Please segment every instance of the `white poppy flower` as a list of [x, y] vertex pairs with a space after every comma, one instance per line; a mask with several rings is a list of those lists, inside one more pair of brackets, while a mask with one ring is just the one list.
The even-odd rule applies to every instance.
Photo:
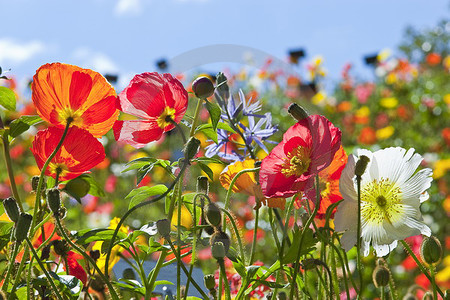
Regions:
[[399, 147], [393, 147], [372, 152], [362, 149], [357, 150], [356, 155], [350, 155], [346, 166], [342, 173], [340, 180], [340, 191], [344, 199], [338, 207], [335, 216], [335, 230], [340, 231], [345, 231], [341, 239], [341, 243], [346, 251], [350, 250], [356, 244], [358, 209], [357, 189], [355, 171], [355, 164], [361, 155], [367, 156], [370, 160], [366, 170], [361, 179], [361, 231], [362, 241], [361, 246], [365, 256], [369, 254], [371, 244], [379, 257], [386, 255], [397, 246], [397, 240], [402, 240], [408, 237], [420, 234], [431, 236], [431, 229], [422, 222], [422, 216], [419, 208], [421, 203], [428, 199], [429, 195], [426, 191], [431, 185], [432, 179], [432, 170], [428, 168], [416, 172], [422, 160], [422, 156], [414, 153], [414, 149], [405, 150]]

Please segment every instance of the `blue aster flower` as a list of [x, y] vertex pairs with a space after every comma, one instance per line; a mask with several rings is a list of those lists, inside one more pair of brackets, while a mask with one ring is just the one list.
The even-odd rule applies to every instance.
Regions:
[[255, 123], [255, 116], [248, 116], [248, 127], [239, 122], [239, 126], [244, 130], [243, 135], [244, 135], [246, 144], [250, 145], [253, 141], [257, 144], [267, 153], [270, 153], [266, 147], [263, 142], [272, 142], [267, 140], [271, 136], [278, 131], [278, 127], [272, 125], [272, 118], [270, 113], [266, 113]]

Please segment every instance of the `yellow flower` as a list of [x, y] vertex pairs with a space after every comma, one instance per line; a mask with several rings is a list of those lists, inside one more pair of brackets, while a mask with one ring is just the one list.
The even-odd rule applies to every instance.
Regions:
[[388, 126], [383, 128], [382, 128], [376, 131], [376, 136], [378, 140], [381, 140], [386, 139], [390, 137], [394, 134], [395, 130], [393, 126]]
[[[233, 179], [240, 171], [247, 169], [251, 169], [255, 168], [255, 160], [251, 159], [248, 159], [243, 161], [237, 161], [227, 166], [222, 172], [219, 177], [220, 182], [225, 189], [228, 190]], [[254, 188], [257, 186], [254, 172], [246, 172], [238, 177], [233, 186], [232, 192], [237, 193], [244, 193], [250, 195], [255, 195]]]
[[442, 160], [437, 160], [434, 164], [433, 173], [433, 177], [434, 179], [438, 179], [444, 176], [450, 169], [450, 159], [440, 159]]
[[398, 79], [396, 74], [392, 72], [388, 74], [385, 79], [385, 82], [390, 85], [397, 83]]
[[387, 48], [379, 52], [379, 54], [377, 56], [377, 60], [380, 62], [386, 61], [391, 55], [391, 50]]
[[446, 212], [449, 213], [450, 213], [450, 195], [446, 197], [443, 203], [443, 207]]
[[[224, 168], [224, 166], [223, 164], [211, 163], [207, 166], [212, 170], [213, 174], [214, 181], [217, 181], [219, 178], [220, 174]], [[202, 175], [205, 176], [207, 176], [207, 174], [206, 173], [202, 171]], [[210, 181], [212, 180], [208, 177], [208, 180]]]
[[6, 213], [2, 213], [4, 214], [0, 215], [0, 222], [5, 222], [9, 223], [12, 222], [9, 218]]
[[398, 100], [394, 97], [388, 97], [380, 99], [380, 105], [385, 108], [395, 108], [398, 104]]
[[445, 94], [443, 98], [445, 103], [449, 105], [450, 105], [450, 94]]
[[[119, 261], [120, 257], [119, 258], [119, 253], [123, 252], [123, 248], [119, 246], [114, 246], [112, 249], [108, 267], [108, 272], [109, 274], [112, 270], [113, 266]], [[100, 257], [97, 261], [97, 266], [102, 270], [104, 270], [105, 266], [106, 258], [106, 254], [103, 254], [101, 250], [103, 242], [96, 242], [92, 248], [94, 250], [99, 250], [101, 254], [102, 253]], [[114, 230], [117, 226], [120, 221], [120, 218], [114, 217], [110, 222], [110, 226], [107, 228]], [[122, 226], [119, 231], [123, 233], [128, 234], [129, 228], [126, 226]]]
[[324, 100], [325, 100], [327, 96], [325, 92], [323, 91], [319, 91], [319, 92], [315, 94], [312, 98], [312, 103], [316, 105], [320, 103]]
[[444, 258], [443, 263], [445, 267], [445, 268], [440, 271], [436, 273], [436, 280], [439, 284], [439, 282], [445, 283], [446, 282], [448, 283], [450, 280], [450, 255], [448, 255]]
[[[192, 227], [193, 223], [192, 215], [191, 214], [188, 209], [184, 206], [182, 206], [181, 209], [181, 216], [180, 225], [188, 229]], [[178, 223], [178, 219], [177, 208], [175, 208], [175, 212], [173, 215], [171, 222], [172, 225], [171, 226], [172, 230], [176, 230], [176, 226]]]
[[355, 114], [357, 118], [358, 117], [360, 118], [367, 117], [370, 115], [370, 110], [367, 106], [363, 106], [357, 110]]
[[129, 160], [131, 161], [139, 158], [146, 157], [147, 157], [147, 154], [145, 152], [141, 151], [140, 151], [136, 153], [135, 153], [132, 155], [131, 155]]

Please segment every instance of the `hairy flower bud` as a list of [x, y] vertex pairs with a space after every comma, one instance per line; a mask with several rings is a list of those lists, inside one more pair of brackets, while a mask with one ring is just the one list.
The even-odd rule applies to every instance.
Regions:
[[222, 260], [226, 255], [227, 252], [226, 252], [224, 244], [221, 242], [215, 242], [211, 247], [211, 252], [213, 257], [218, 260]]
[[136, 279], [136, 275], [132, 268], [126, 268], [123, 270], [122, 277], [125, 279], [130, 280], [134, 280]]
[[15, 238], [18, 243], [20, 243], [28, 237], [30, 226], [33, 218], [30, 214], [26, 213], [21, 213], [16, 224], [15, 233]]
[[[36, 192], [36, 190], [37, 190], [40, 177], [41, 176], [33, 176], [31, 180], [32, 190]], [[46, 186], [46, 181], [45, 176], [42, 181], [42, 184], [41, 189], [44, 190]]]
[[18, 221], [20, 213], [19, 210], [19, 208], [15, 199], [11, 197], [10, 197], [3, 200], [3, 205], [6, 213], [9, 219], [15, 223]]
[[308, 114], [306, 110], [297, 104], [295, 103], [290, 104], [290, 105], [288, 109], [288, 113], [295, 119], [298, 121], [300, 121], [308, 117], [309, 114]]
[[67, 254], [70, 250], [70, 248], [68, 244], [65, 240], [54, 240], [53, 243], [53, 248], [56, 254], [62, 256], [67, 256]]
[[200, 146], [200, 142], [197, 138], [193, 137], [191, 137], [187, 142], [183, 151], [185, 155], [185, 159], [188, 161], [189, 161], [195, 157], [195, 156], [198, 152]]
[[209, 203], [206, 208], [206, 213], [205, 211], [207, 221], [211, 226], [216, 227], [220, 226], [220, 225], [222, 221], [222, 215], [219, 206], [214, 203]]
[[216, 283], [215, 278], [213, 274], [209, 274], [204, 276], [204, 284], [207, 289], [210, 290], [210, 291], [215, 289]]
[[197, 183], [196, 190], [198, 193], [202, 193], [207, 195], [209, 191], [209, 185], [208, 178], [205, 176], [200, 176], [198, 177], [197, 178]]
[[430, 265], [437, 265], [440, 261], [442, 257], [443, 252], [442, 247], [440, 242], [436, 237], [432, 236], [430, 237], [425, 237], [422, 242], [421, 245], [420, 250], [420, 254], [423, 261]]
[[310, 259], [305, 259], [301, 261], [301, 265], [304, 270], [311, 270], [315, 268], [318, 264], [317, 259], [309, 258]]
[[90, 250], [89, 253], [90, 257], [95, 261], [100, 258], [100, 251], [98, 250]]
[[60, 190], [57, 188], [52, 188], [47, 191], [47, 202], [50, 209], [54, 214], [58, 214], [61, 207], [61, 203]]
[[205, 99], [213, 95], [215, 89], [213, 84], [209, 78], [205, 76], [199, 76], [192, 84], [192, 89], [195, 94], [197, 98], [204, 99]]
[[356, 163], [355, 168], [355, 175], [361, 177], [364, 173], [367, 167], [370, 160], [367, 156], [363, 155], [361, 155]]
[[167, 237], [170, 235], [171, 229], [171, 225], [169, 220], [167, 219], [161, 219], [156, 222], [156, 225], [158, 233], [163, 237]]
[[225, 255], [227, 254], [230, 247], [230, 239], [228, 235], [224, 232], [220, 231], [216, 231], [211, 237], [210, 240], [210, 244], [212, 247], [215, 243], [220, 242], [221, 242], [224, 247], [225, 251]]
[[375, 267], [375, 268], [372, 275], [373, 282], [375, 286], [377, 288], [386, 286], [389, 282], [390, 277], [390, 273], [388, 269], [386, 267], [382, 265], [379, 265]]
[[218, 92], [220, 96], [224, 101], [229, 98], [230, 94], [226, 76], [221, 72], [219, 72], [216, 77], [216, 80], [217, 84], [216, 89]]

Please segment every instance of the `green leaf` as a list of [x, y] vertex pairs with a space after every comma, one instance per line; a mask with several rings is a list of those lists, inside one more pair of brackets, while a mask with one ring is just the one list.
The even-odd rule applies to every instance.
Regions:
[[150, 157], [143, 157], [136, 159], [127, 163], [125, 169], [120, 172], [123, 173], [132, 170], [139, 169], [147, 165], [155, 163], [157, 160], [157, 159]]
[[213, 129], [212, 124], [203, 124], [199, 126], [198, 125], [196, 132], [200, 132], [204, 133], [207, 138], [212, 140], [213, 141], [217, 144], [218, 143], [218, 139], [217, 132]]
[[300, 242], [302, 239], [302, 243], [300, 251], [300, 255], [304, 255], [312, 251], [314, 247], [317, 242], [317, 238], [314, 238], [312, 229], [307, 228], [304, 233], [303, 240], [302, 237], [302, 231], [298, 228], [294, 230], [292, 241], [292, 245], [289, 248], [287, 252], [283, 257], [281, 262], [284, 264], [293, 263], [296, 259], [300, 246]]
[[42, 120], [39, 116], [21, 116], [21, 117], [15, 120], [10, 123], [10, 130], [9, 135], [13, 138], [17, 137], [18, 136], [29, 129], [30, 127], [31, 126], [39, 123], [43, 121]]
[[14, 92], [10, 89], [6, 87], [0, 86], [0, 105], [4, 107], [7, 110], [11, 111], [15, 111], [16, 109], [16, 96]]
[[211, 181], [214, 181], [214, 174], [210, 167], [205, 164], [201, 162], [197, 162], [197, 163], [200, 167], [203, 172], [208, 176]]
[[340, 200], [332, 204], [327, 208], [326, 212], [326, 216], [325, 220], [329, 220], [333, 211], [343, 200], [343, 199]]
[[216, 131], [217, 129], [217, 125], [220, 119], [221, 115], [221, 110], [219, 106], [215, 103], [210, 102], [207, 100], [205, 100], [205, 104], [208, 111], [210, 115], [212, 126], [213, 130]]
[[128, 209], [130, 209], [139, 203], [148, 198], [152, 196], [159, 195], [160, 195], [167, 191], [167, 187], [163, 184], [159, 184], [151, 187], [145, 186], [132, 190], [125, 198], [126, 200], [130, 200], [129, 207]]
[[225, 165], [228, 164], [224, 162], [219, 159], [212, 157], [199, 157], [192, 160], [194, 162], [200, 162], [210, 164], [208, 163], [213, 163]]
[[[78, 232], [79, 238], [77, 239], [77, 243], [82, 244], [86, 244], [91, 242], [100, 241], [110, 241], [113, 235], [114, 231], [113, 229], [85, 229], [87, 230], [80, 231]], [[117, 235], [118, 240], [119, 239], [124, 239], [128, 236], [123, 232], [119, 231]]]
[[7, 246], [10, 241], [11, 233], [13, 226], [14, 223], [10, 222], [0, 222], [0, 251], [3, 250], [4, 247]]
[[106, 196], [102, 186], [89, 174], [83, 174], [78, 177], [85, 180], [90, 184], [90, 188], [88, 193], [93, 196], [102, 197]]

